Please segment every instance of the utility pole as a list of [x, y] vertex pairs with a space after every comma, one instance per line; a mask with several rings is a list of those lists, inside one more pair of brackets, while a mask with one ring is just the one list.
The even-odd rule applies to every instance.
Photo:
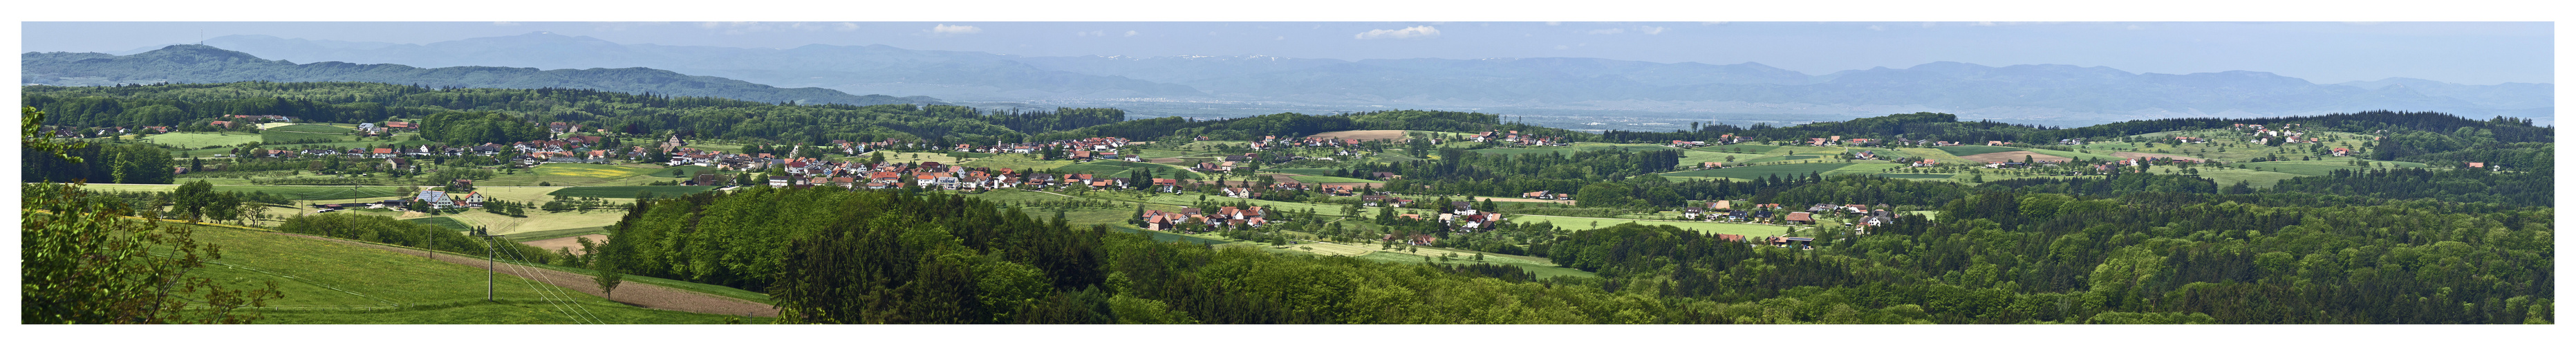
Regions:
[[494, 259], [496, 255], [495, 248], [497, 245], [491, 240], [497, 236], [489, 235], [486, 229], [479, 227], [474, 231], [474, 236], [484, 238], [487, 242], [487, 302], [494, 302], [494, 273], [496, 264]]

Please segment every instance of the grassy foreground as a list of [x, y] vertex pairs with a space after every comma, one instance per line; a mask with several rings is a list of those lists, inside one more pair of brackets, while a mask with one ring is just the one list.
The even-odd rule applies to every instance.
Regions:
[[[289, 324], [554, 324], [585, 322], [667, 324], [725, 323], [739, 317], [637, 308], [580, 293], [558, 294], [562, 290], [509, 275], [499, 275], [492, 289], [497, 302], [484, 302], [486, 271], [427, 258], [281, 234], [216, 227], [198, 227], [197, 240], [222, 247], [223, 258], [199, 272], [232, 287], [251, 287], [262, 281], [276, 282], [286, 297], [271, 302], [258, 323]], [[746, 323], [767, 323], [767, 318], [740, 319]]]

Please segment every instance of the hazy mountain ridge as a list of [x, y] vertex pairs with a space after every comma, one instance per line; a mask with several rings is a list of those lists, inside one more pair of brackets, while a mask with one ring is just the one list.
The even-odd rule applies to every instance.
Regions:
[[1261, 56], [1117, 56], [1029, 57], [977, 52], [914, 50], [885, 46], [808, 45], [789, 49], [770, 49], [619, 44], [594, 38], [533, 33], [412, 45], [295, 40], [263, 36], [224, 36], [207, 42], [270, 57], [409, 64], [427, 66], [488, 65], [558, 68], [642, 66], [789, 87], [822, 87], [854, 92], [937, 95], [945, 99], [996, 102], [1073, 102], [1115, 99], [1236, 102], [1247, 101], [1451, 108], [1499, 107], [1677, 112], [1779, 112], [1830, 115], [1867, 114], [1890, 107], [1965, 113], [2000, 111], [2003, 118], [2099, 118], [2103, 121], [2180, 116], [2245, 115], [2270, 116], [2391, 109], [2447, 112], [2476, 118], [2497, 115], [2550, 119], [2555, 85], [2527, 83], [2475, 86], [2405, 78], [2326, 85], [2265, 72], [2235, 71], [2178, 74], [2134, 73], [2108, 67], [2043, 64], [1996, 67], [1954, 62], [1934, 62], [1903, 68], [1880, 67], [1814, 76], [1751, 62], [1734, 64], [1663, 63], [1587, 58], [1393, 59], [1342, 60]]
[[312, 81], [348, 81], [491, 88], [572, 88], [679, 96], [717, 97], [765, 102], [832, 103], [859, 105], [902, 103], [941, 103], [936, 99], [925, 97], [860, 96], [822, 88], [781, 88], [724, 78], [686, 75], [670, 71], [636, 67], [540, 70], [536, 68], [468, 66], [460, 67], [420, 68], [397, 64], [359, 64], [335, 61], [299, 64], [284, 60], [267, 60], [251, 54], [202, 45], [176, 45], [121, 57], [95, 53], [22, 53], [22, 83], [57, 85], [103, 85], [159, 83], [211, 83], [245, 81], [303, 82]]

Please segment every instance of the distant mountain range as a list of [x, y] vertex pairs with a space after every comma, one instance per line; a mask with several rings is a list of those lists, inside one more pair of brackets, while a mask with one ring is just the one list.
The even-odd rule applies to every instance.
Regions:
[[687, 75], [670, 71], [636, 67], [540, 70], [535, 68], [489, 67], [484, 66], [421, 68], [395, 64], [356, 64], [336, 61], [298, 64], [283, 60], [267, 60], [251, 54], [203, 45], [176, 45], [122, 56], [97, 53], [22, 53], [22, 83], [76, 86], [163, 83], [211, 83], [245, 81], [305, 82], [314, 81], [347, 81], [421, 85], [435, 87], [522, 88], [572, 88], [679, 96], [715, 97], [766, 102], [827, 103], [862, 105], [905, 103], [945, 104], [929, 97], [861, 96], [824, 88], [781, 88], [726, 78]]
[[974, 52], [911, 50], [880, 45], [854, 46], [813, 45], [782, 49], [622, 44], [581, 36], [535, 33], [414, 45], [293, 39], [253, 35], [222, 36], [205, 44], [292, 61], [335, 61], [433, 66], [509, 66], [547, 68], [645, 67], [787, 87], [823, 87], [855, 93], [933, 95], [956, 102], [1080, 103], [1106, 100], [1229, 103], [1256, 102], [1393, 107], [1692, 113], [1814, 114], [1852, 116], [1925, 111], [1947, 112], [1975, 118], [2081, 120], [2092, 122], [2187, 116], [2276, 116], [2389, 109], [2445, 112], [2469, 117], [2514, 116], [2549, 122], [2554, 96], [2553, 84], [2465, 85], [2404, 78], [2325, 85], [2264, 72], [2239, 71], [2181, 74], [2133, 73], [2111, 68], [2062, 65], [1987, 66], [1939, 61], [1900, 69], [1878, 68], [1811, 75], [1750, 62], [1737, 64], [1661, 63], [1582, 58], [1410, 59], [1337, 60], [1256, 56], [1127, 57], [1123, 56], [1033, 57]]

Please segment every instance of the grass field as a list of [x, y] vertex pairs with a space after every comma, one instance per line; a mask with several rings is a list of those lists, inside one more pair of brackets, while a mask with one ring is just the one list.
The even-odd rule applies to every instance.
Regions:
[[264, 129], [267, 130], [320, 133], [333, 134], [348, 134], [357, 132], [354, 129], [334, 126], [314, 124], [292, 124]]
[[1077, 163], [1070, 160], [1039, 160], [1036, 155], [1024, 154], [999, 154], [973, 160], [959, 165], [967, 167], [990, 168], [1006, 168], [1018, 171], [1026, 171], [1058, 168]]
[[1771, 151], [1780, 148], [1779, 146], [1752, 144], [1740, 144], [1732, 144], [1711, 146], [1691, 149], [1695, 151], [1704, 151], [1715, 152], [1762, 153]]
[[[438, 216], [452, 219], [468, 226], [477, 226], [485, 228], [494, 235], [509, 235], [522, 233], [608, 226], [613, 225], [624, 216], [623, 210], [597, 210], [585, 212], [577, 211], [560, 213], [537, 211], [531, 208], [527, 217], [512, 217], [476, 210]], [[623, 199], [613, 199], [621, 203], [630, 201]]]
[[2084, 153], [2042, 149], [2026, 149], [2026, 151], [2069, 158], [2094, 160], [2101, 161], [2117, 161], [2125, 159], [2121, 157], [2112, 155]]
[[528, 170], [510, 174], [501, 174], [490, 179], [478, 180], [476, 184], [484, 186], [535, 186], [542, 182], [558, 186], [588, 186], [639, 185], [652, 182], [675, 180], [679, 178], [650, 175], [669, 168], [647, 164], [616, 164], [547, 163]]
[[555, 230], [524, 232], [506, 235], [501, 237], [505, 241], [519, 242], [596, 234], [607, 234], [606, 227], [589, 227]]
[[1803, 163], [1797, 164], [1763, 165], [1681, 172], [1662, 174], [1666, 176], [1695, 177], [1716, 177], [1746, 179], [1757, 179], [1773, 175], [1784, 177], [1798, 177], [1813, 173], [1822, 173], [1856, 165], [1852, 163]]
[[586, 186], [582, 187], [568, 187], [555, 190], [547, 194], [554, 196], [605, 198], [634, 198], [639, 191], [648, 191], [658, 196], [669, 197], [690, 194], [712, 190], [715, 186]]
[[1945, 146], [1937, 147], [1936, 149], [1954, 156], [1965, 156], [1994, 153], [2016, 151], [2023, 151], [2023, 148], [1992, 146], [1968, 145], [1963, 145], [1959, 146]]
[[432, 217], [409, 219], [405, 221], [446, 228], [459, 231], [471, 231], [472, 228], [450, 217]]
[[1877, 175], [1881, 177], [1905, 179], [1936, 179], [1947, 180], [1952, 178], [1954, 174], [1930, 174], [1908, 173], [1883, 173]]
[[693, 178], [699, 174], [705, 174], [719, 171], [717, 168], [704, 166], [688, 165], [683, 166], [674, 166], [644, 174], [645, 176], [661, 178]]
[[247, 143], [263, 141], [262, 135], [253, 134], [232, 133], [169, 133], [143, 137], [146, 142], [186, 149], [194, 149], [209, 146], [236, 146]]
[[1743, 163], [1758, 163], [1784, 161], [1796, 160], [1815, 159], [1822, 157], [1818, 155], [1783, 155], [1781, 156], [1771, 156], [1754, 159], [1744, 160]]
[[1937, 162], [1954, 163], [1966, 163], [1966, 160], [1942, 150], [1930, 148], [1899, 148], [1894, 150], [1912, 157], [1934, 160]]
[[[246, 287], [263, 282], [276, 282], [286, 297], [271, 301], [260, 323], [301, 324], [537, 324], [574, 322], [534, 286], [540, 283], [503, 275], [490, 289], [499, 302], [484, 302], [486, 271], [436, 260], [331, 242], [269, 233], [212, 227], [199, 227], [195, 239], [223, 248], [223, 257], [195, 274], [212, 278], [229, 287]], [[637, 308], [576, 292], [568, 297], [574, 305], [607, 323], [722, 323], [731, 317]], [[765, 318], [753, 318], [744, 322], [766, 322]]]
[[[2198, 176], [2208, 178], [2221, 187], [2231, 186], [2241, 181], [2249, 183], [2252, 187], [2261, 188], [2271, 187], [2281, 180], [2306, 176], [2311, 176], [2299, 174], [2282, 172], [2258, 171], [2247, 169], [2236, 169], [2200, 168]], [[2170, 166], [2155, 167], [2151, 172], [2163, 174], [2180, 174]]]
[[1827, 176], [1849, 174], [1877, 174], [1893, 168], [1904, 167], [1904, 164], [1886, 163], [1879, 161], [1861, 161], [1851, 165], [1822, 173]]
[[262, 142], [275, 143], [286, 143], [317, 140], [332, 142], [347, 141], [353, 137], [341, 134], [317, 133], [273, 131], [265, 131], [260, 134]]

